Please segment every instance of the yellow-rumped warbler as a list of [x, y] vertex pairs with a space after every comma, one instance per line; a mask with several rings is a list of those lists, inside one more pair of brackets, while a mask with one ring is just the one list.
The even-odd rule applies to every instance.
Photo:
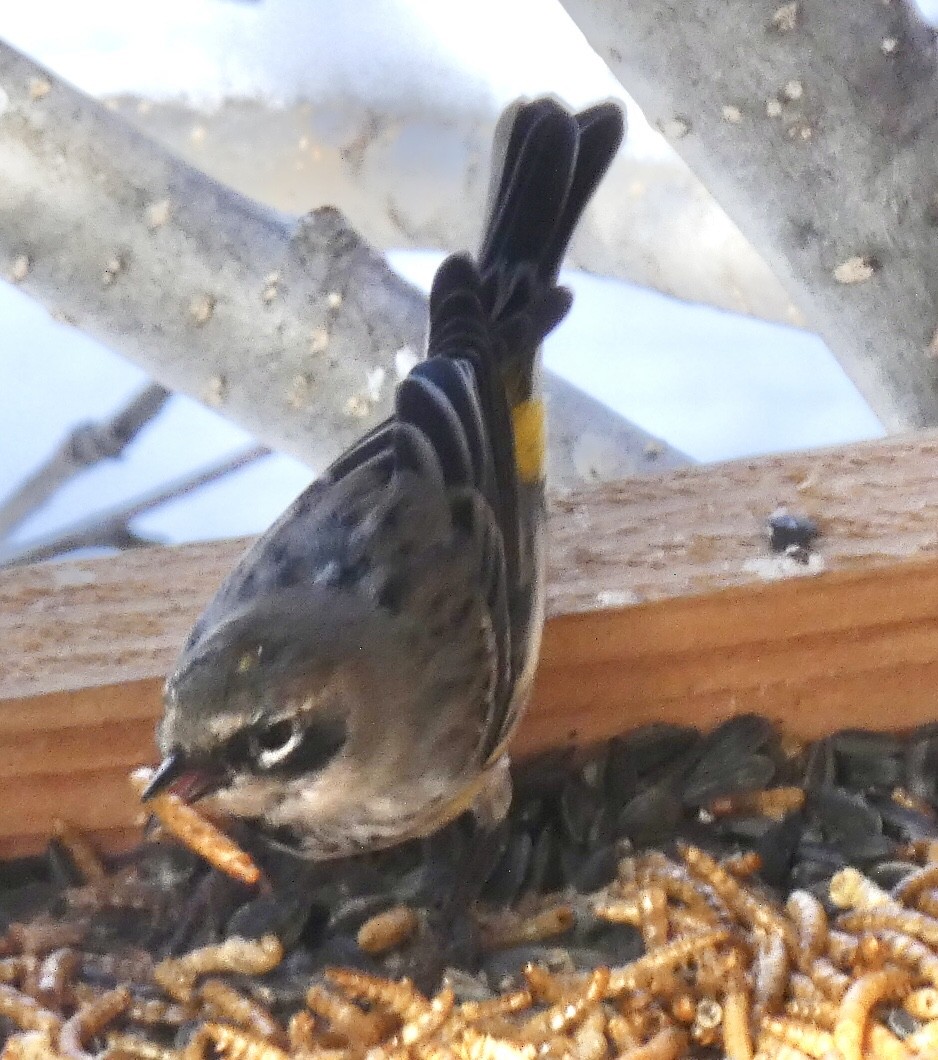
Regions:
[[431, 291], [428, 354], [397, 387], [394, 413], [336, 461], [247, 552], [194, 627], [167, 685], [158, 742], [165, 757], [146, 794], [169, 788], [190, 801], [213, 792], [222, 808], [287, 833], [309, 858], [330, 858], [374, 850], [435, 831], [471, 807], [482, 819], [499, 820], [510, 800], [506, 746], [530, 693], [543, 625], [545, 427], [539, 380], [539, 347], [570, 308], [571, 294], [557, 285], [559, 268], [575, 225], [621, 143], [625, 123], [619, 105], [607, 102], [574, 115], [552, 99], [516, 103], [502, 116], [496, 134], [486, 226], [478, 258], [453, 254], [439, 268]]

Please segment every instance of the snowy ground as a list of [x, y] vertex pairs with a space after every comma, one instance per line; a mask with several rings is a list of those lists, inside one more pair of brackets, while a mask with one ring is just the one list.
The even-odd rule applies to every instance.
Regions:
[[[185, 96], [209, 103], [229, 94], [284, 100], [342, 87], [344, 78], [357, 93], [453, 93], [454, 108], [475, 91], [500, 104], [518, 94], [552, 90], [576, 103], [614, 93], [615, 84], [558, 7], [541, 0], [477, 0], [472, 4], [441, 4], [436, 0], [367, 0], [351, 5], [309, 4], [307, 0], [265, 0], [265, 4], [183, 0], [127, 4], [122, 0], [92, 0], [78, 5], [59, 2], [52, 20], [45, 5], [11, 5], [0, 18], [0, 35], [87, 90], [100, 94], [134, 92], [159, 98]], [[874, 437], [881, 433], [877, 421], [819, 340], [806, 333], [679, 302], [626, 284], [574, 275], [575, 310], [547, 348], [547, 363], [583, 389], [701, 461]], [[0, 498], [43, 458], [76, 420], [107, 415], [145, 381], [141, 372], [86, 338], [57, 324], [11, 286], [0, 285]], [[120, 463], [95, 470], [70, 486], [16, 534], [21, 542], [109, 503], [120, 502], [246, 444], [245, 434], [190, 401], [177, 397]], [[307, 482], [310, 472], [290, 459], [274, 456], [135, 523], [137, 531], [173, 542], [246, 533], [261, 530]], [[425, 286], [438, 256], [403, 252], [392, 257], [395, 267]], [[632, 114], [630, 151], [663, 152], [659, 138]], [[524, 28], [537, 19], [537, 47]]]

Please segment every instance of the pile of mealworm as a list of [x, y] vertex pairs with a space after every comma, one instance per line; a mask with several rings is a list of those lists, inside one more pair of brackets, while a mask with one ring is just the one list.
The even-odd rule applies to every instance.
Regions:
[[[288, 1057], [508, 1060], [512, 1058], [569, 1057], [573, 1060], [678, 1060], [685, 1057], [726, 1057], [730, 1060], [858, 1060], [938, 1057], [938, 845], [931, 839], [903, 845], [904, 870], [888, 888], [851, 865], [837, 868], [823, 886], [778, 893], [761, 881], [762, 856], [753, 851], [716, 855], [681, 837], [661, 850], [625, 850], [611, 882], [591, 894], [528, 894], [510, 908], [479, 907], [475, 912], [482, 948], [487, 953], [522, 953], [529, 944], [539, 956], [505, 972], [495, 989], [479, 991], [477, 978], [453, 969], [435, 992], [423, 993], [408, 979], [336, 964], [304, 976], [290, 999], [270, 985], [296, 955], [274, 931], [250, 938], [234, 936], [159, 959], [138, 944], [103, 953], [93, 946], [98, 919], [151, 916], [160, 880], [146, 880], [102, 859], [81, 835], [62, 822], [55, 837], [80, 880], [65, 891], [71, 916], [56, 918], [48, 910], [9, 923], [0, 939], [0, 1015], [7, 1030], [2, 1058], [138, 1058], [142, 1060], [284, 1060]], [[248, 853], [194, 809], [165, 794], [151, 804], [160, 828], [246, 888], [265, 891], [265, 874]], [[362, 919], [353, 942], [364, 958], [382, 959], [404, 951], [421, 932], [422, 909], [398, 902]], [[704, 819], [751, 815], [778, 821], [802, 809], [806, 792], [792, 785], [711, 798]], [[564, 942], [587, 920], [641, 939], [637, 955], [580, 967], [570, 961]], [[934, 818], [934, 809], [897, 789], [896, 804]]]

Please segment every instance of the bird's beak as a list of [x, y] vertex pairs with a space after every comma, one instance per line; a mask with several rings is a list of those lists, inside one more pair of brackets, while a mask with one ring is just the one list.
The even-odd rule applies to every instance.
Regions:
[[182, 751], [176, 750], [167, 755], [155, 772], [141, 795], [141, 801], [145, 802], [157, 795], [165, 792], [175, 795], [187, 803], [191, 803], [212, 793], [224, 786], [228, 778], [227, 770], [207, 761], [188, 758]]

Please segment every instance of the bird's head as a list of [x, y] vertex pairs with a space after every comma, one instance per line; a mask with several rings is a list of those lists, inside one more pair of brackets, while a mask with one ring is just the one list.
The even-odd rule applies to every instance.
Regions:
[[369, 616], [327, 589], [318, 594], [307, 589], [267, 593], [200, 630], [190, 641], [165, 685], [165, 714], [159, 728], [158, 741], [163, 757], [144, 798], [168, 789], [188, 801], [256, 779], [315, 777], [344, 752], [355, 724], [356, 704], [360, 704], [376, 659], [354, 652], [355, 643], [382, 643], [369, 634]]

